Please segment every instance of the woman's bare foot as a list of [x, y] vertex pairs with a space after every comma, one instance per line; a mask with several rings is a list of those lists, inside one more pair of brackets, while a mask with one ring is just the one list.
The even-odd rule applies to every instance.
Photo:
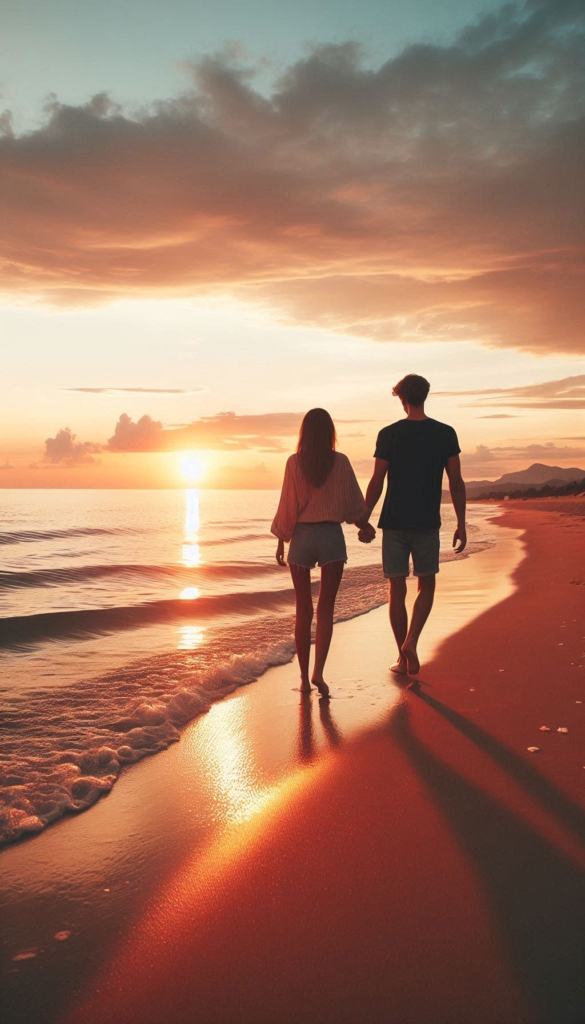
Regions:
[[407, 669], [408, 675], [417, 675], [420, 670], [420, 664], [417, 653], [416, 646], [411, 645], [406, 641], [401, 650], [401, 651], [406, 660]]
[[407, 666], [406, 659], [402, 653], [401, 653], [398, 659], [395, 664], [391, 666], [390, 671], [396, 674], [407, 674]]
[[328, 698], [330, 694], [328, 685], [322, 680], [318, 680], [312, 679], [312, 685], [316, 687], [321, 696], [321, 697]]
[[310, 694], [311, 692], [311, 686], [310, 682], [307, 680], [301, 682], [300, 691], [303, 694]]

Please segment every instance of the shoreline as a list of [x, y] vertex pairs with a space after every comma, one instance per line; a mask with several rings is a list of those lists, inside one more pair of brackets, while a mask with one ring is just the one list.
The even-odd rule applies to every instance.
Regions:
[[[348, 670], [358, 642], [363, 653], [361, 708], [378, 700], [377, 720], [347, 744], [336, 720], [354, 716], [357, 705], [348, 692], [332, 702], [330, 719], [320, 714], [299, 723], [296, 770], [284, 786], [241, 786], [243, 762], [236, 758], [223, 781], [227, 790], [240, 787], [230, 829], [193, 857], [186, 841], [169, 876], [163, 852], [153, 890], [109, 971], [90, 981], [86, 971], [71, 1020], [189, 1020], [188, 1006], [196, 1006], [206, 1021], [388, 1020], [425, 1022], [562, 1020], [547, 1013], [532, 1017], [531, 1000], [518, 982], [519, 964], [505, 962], [494, 907], [477, 880], [477, 834], [486, 840], [482, 815], [491, 814], [527, 846], [535, 828], [563, 850], [563, 884], [576, 907], [577, 881], [567, 866], [579, 859], [574, 835], [582, 783], [567, 755], [574, 748], [576, 728], [557, 739], [552, 768], [518, 746], [519, 710], [513, 700], [521, 681], [510, 688], [494, 672], [493, 615], [502, 628], [511, 628], [513, 604], [533, 595], [522, 568], [535, 560], [528, 536], [528, 556], [515, 569], [516, 589], [443, 640], [431, 663], [423, 667], [420, 694], [396, 688], [385, 706], [375, 688], [382, 670], [388, 688], [388, 651], [376, 662], [373, 642], [382, 624], [381, 608], [335, 628], [353, 634], [339, 653]], [[182, 759], [168, 758], [185, 776], [194, 771], [192, 735], [203, 731], [196, 722], [181, 739]], [[266, 724], [270, 732], [299, 700], [290, 687]], [[284, 665], [222, 704], [233, 709], [273, 674], [291, 671]], [[489, 683], [489, 695], [469, 682], [469, 658]], [[195, 813], [179, 799], [166, 816], [167, 824]], [[170, 775], [153, 770], [166, 754], [144, 764], [150, 779], [169, 784]], [[556, 895], [570, 936], [574, 913], [562, 892]], [[479, 873], [494, 889], [489, 848]], [[516, 530], [551, 530], [512, 521], [506, 508], [503, 518]], [[117, 809], [127, 813], [141, 788], [136, 785]], [[564, 815], [562, 828], [551, 829], [551, 809]], [[459, 811], [462, 800], [474, 825], [469, 829]], [[317, 956], [304, 940], [307, 934], [320, 951]], [[561, 942], [565, 965], [573, 963]], [[548, 711], [550, 694], [539, 694]], [[110, 961], [115, 946], [103, 950]], [[91, 811], [110, 805], [112, 796]], [[559, 942], [559, 920], [552, 935]], [[421, 963], [426, 985], [420, 986]]]
[[[259, 678], [271, 666], [290, 663], [294, 656], [294, 593], [288, 572], [264, 564], [271, 578], [265, 589], [254, 586], [228, 595], [229, 610], [221, 594], [202, 596], [192, 603], [181, 599], [160, 601], [128, 607], [108, 607], [58, 611], [3, 620], [16, 649], [19, 622], [30, 642], [36, 627], [46, 642], [21, 651], [0, 651], [0, 660], [10, 681], [5, 691], [9, 718], [14, 715], [12, 731], [8, 731], [7, 746], [12, 751], [3, 773], [4, 778], [22, 774], [19, 753], [29, 766], [21, 788], [15, 791], [16, 814], [1, 816], [0, 847], [41, 833], [61, 818], [94, 806], [131, 765], [179, 740], [184, 728], [216, 702]], [[349, 538], [351, 566], [344, 574], [337, 601], [336, 622], [345, 621], [387, 603], [387, 587], [374, 551], [374, 564], [359, 562], [366, 552], [355, 538]], [[470, 521], [471, 538], [465, 559], [495, 543], [495, 531], [482, 511]], [[63, 686], [68, 708], [55, 717], [51, 701], [52, 680]], [[72, 768], [56, 772], [55, 758], [60, 750], [72, 750]], [[90, 639], [97, 622], [119, 631]], [[459, 559], [448, 547], [449, 538], [441, 556], [443, 563]], [[154, 616], [154, 625], [141, 628], [138, 623]], [[252, 613], [246, 629], [241, 612]], [[34, 725], [49, 720], [49, 732]], [[122, 730], [112, 729], [112, 720], [124, 723]], [[66, 638], [69, 629], [73, 636], [63, 644], [51, 642]], [[39, 686], [39, 677], [48, 681], [48, 689]], [[98, 771], [95, 752], [101, 748]], [[217, 610], [210, 618], [210, 602]], [[88, 705], [95, 711], [86, 719]], [[117, 621], [125, 610], [129, 618]]]

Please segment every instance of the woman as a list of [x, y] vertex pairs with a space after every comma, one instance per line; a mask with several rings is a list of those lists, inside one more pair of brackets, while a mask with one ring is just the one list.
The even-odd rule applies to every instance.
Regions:
[[[323, 697], [329, 697], [329, 689], [322, 676], [332, 636], [334, 606], [347, 555], [341, 522], [353, 523], [360, 528], [360, 539], [370, 543], [376, 532], [368, 523], [369, 513], [348, 457], [336, 451], [336, 431], [330, 415], [324, 409], [316, 408], [309, 411], [302, 421], [296, 453], [288, 459], [278, 509], [270, 531], [279, 538], [276, 553], [277, 564], [284, 566], [284, 543], [290, 541], [288, 561], [296, 596], [295, 641], [301, 676], [301, 692], [310, 693], [312, 683]], [[321, 581], [318, 601], [314, 667], [311, 680], [309, 676], [309, 661], [313, 612], [310, 571], [316, 564], [321, 568]]]

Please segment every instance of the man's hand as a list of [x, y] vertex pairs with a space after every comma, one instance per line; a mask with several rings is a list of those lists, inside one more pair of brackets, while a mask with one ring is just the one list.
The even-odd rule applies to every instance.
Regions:
[[376, 535], [376, 531], [370, 522], [360, 529], [359, 528], [358, 537], [359, 541], [363, 543], [371, 543], [374, 539]]
[[284, 542], [279, 539], [276, 551], [276, 560], [279, 565], [285, 567], [286, 565], [284, 554]]
[[467, 534], [465, 525], [457, 527], [454, 534], [453, 541], [453, 546], [454, 548], [459, 541], [459, 545], [454, 552], [459, 555], [465, 548], [467, 543]]

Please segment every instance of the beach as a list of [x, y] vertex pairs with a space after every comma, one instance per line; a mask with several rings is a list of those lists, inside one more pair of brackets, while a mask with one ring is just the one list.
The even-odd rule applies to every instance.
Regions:
[[392, 649], [385, 607], [337, 625], [329, 666], [333, 700], [300, 702], [293, 665], [272, 668], [185, 729], [178, 744], [124, 773], [110, 795], [80, 817], [70, 818], [1, 853], [9, 894], [4, 943], [9, 954], [2, 1010], [7, 1021], [86, 1022], [341, 1022], [552, 1022], [576, 1024], [585, 1016], [583, 982], [585, 725], [583, 504], [571, 503], [568, 515], [519, 501], [493, 509], [501, 541], [463, 561], [442, 565], [436, 606], [424, 637], [420, 685], [406, 689], [388, 671]]

